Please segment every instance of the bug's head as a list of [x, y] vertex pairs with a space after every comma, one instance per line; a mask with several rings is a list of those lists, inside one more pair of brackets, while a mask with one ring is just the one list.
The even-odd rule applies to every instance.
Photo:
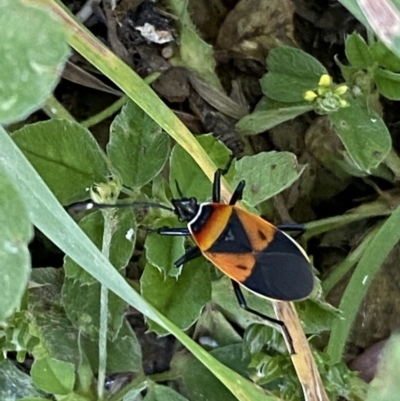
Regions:
[[179, 199], [172, 199], [171, 202], [174, 208], [174, 212], [178, 217], [180, 221], [187, 222], [193, 219], [196, 215], [199, 209], [199, 205], [197, 199], [193, 197], [189, 198], [185, 197], [184, 196], [180, 187], [176, 179], [175, 182], [176, 188], [178, 193], [181, 198]]
[[199, 205], [197, 200], [193, 197], [189, 198], [184, 198], [179, 199], [172, 199], [171, 201], [174, 208], [174, 212], [178, 217], [180, 221], [189, 221], [193, 219], [196, 215], [199, 209]]

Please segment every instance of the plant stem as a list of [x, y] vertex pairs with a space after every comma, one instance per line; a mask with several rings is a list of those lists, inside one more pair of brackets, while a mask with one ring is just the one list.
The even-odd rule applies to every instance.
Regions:
[[137, 390], [139, 392], [145, 389], [149, 385], [149, 381], [144, 374], [140, 374], [139, 376], [134, 379], [128, 384], [119, 391], [112, 396], [110, 397], [108, 401], [119, 401], [123, 399], [129, 392], [133, 390]]
[[[99, 363], [97, 387], [98, 399], [100, 400], [104, 399], [104, 393], [107, 359], [107, 339], [108, 317], [108, 288], [101, 284], [100, 301], [100, 316], [99, 339]], [[102, 254], [109, 260], [111, 242], [113, 231], [115, 209], [103, 209], [102, 212], [104, 220], [104, 227], [102, 249]]]
[[322, 284], [323, 289], [325, 294], [328, 294], [333, 287], [347, 274], [354, 265], [356, 265], [368, 247], [378, 231], [383, 224], [383, 222], [380, 222], [365, 236], [363, 240], [353, 252], [342, 262], [335, 267], [330, 275], [326, 278]]
[[82, 122], [81, 121], [81, 125], [87, 128], [88, 128], [97, 124], [109, 117], [121, 109], [123, 105], [127, 102], [128, 99], [127, 96], [123, 96], [108, 107], [97, 114], [93, 116]]
[[50, 95], [50, 96], [46, 101], [45, 105], [43, 107], [43, 111], [51, 118], [60, 118], [72, 121], [76, 121], [75, 119], [54, 96], [55, 95]]

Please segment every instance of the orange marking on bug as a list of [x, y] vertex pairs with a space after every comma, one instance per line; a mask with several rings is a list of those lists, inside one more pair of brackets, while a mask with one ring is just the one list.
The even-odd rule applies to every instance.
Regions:
[[204, 256], [220, 269], [221, 271], [232, 279], [238, 282], [244, 282], [251, 274], [256, 262], [255, 255], [251, 253], [238, 254], [230, 253], [218, 253], [204, 252]]
[[202, 251], [209, 249], [222, 233], [226, 226], [232, 213], [233, 207], [228, 205], [222, 204], [212, 204], [213, 208], [213, 212], [209, 218], [208, 218], [199, 232], [195, 234], [193, 232], [192, 234], [197, 244]]
[[274, 238], [276, 231], [276, 227], [260, 217], [254, 214], [248, 212], [242, 209], [235, 207], [235, 210], [238, 215], [241, 222], [250, 241], [252, 248], [254, 252], [259, 252], [263, 251]]

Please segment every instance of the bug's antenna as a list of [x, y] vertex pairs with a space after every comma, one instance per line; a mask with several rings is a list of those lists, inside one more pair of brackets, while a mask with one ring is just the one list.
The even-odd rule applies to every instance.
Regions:
[[178, 193], [181, 198], [184, 198], [184, 196], [180, 188], [177, 180], [175, 180], [175, 182], [176, 188]]
[[68, 207], [69, 210], [77, 211], [80, 210], [104, 209], [107, 208], [115, 208], [138, 207], [149, 207], [158, 208], [174, 212], [174, 209], [161, 204], [156, 203], [152, 202], [135, 202], [125, 203], [111, 204], [107, 204], [92, 202], [79, 202], [75, 203]]

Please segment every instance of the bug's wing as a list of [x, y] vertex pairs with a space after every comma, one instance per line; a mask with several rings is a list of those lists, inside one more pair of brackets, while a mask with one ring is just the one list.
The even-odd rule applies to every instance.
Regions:
[[267, 248], [265, 251], [261, 252], [256, 255], [256, 262], [250, 274], [241, 284], [253, 292], [272, 299], [287, 301], [301, 300], [309, 296], [313, 289], [314, 285], [314, 280], [310, 264], [301, 254], [297, 255], [285, 252], [275, 252]]
[[314, 279], [310, 263], [308, 257], [303, 249], [289, 236], [264, 220], [245, 211], [237, 210], [240, 215], [240, 219], [251, 243], [255, 262], [251, 268], [251, 272], [241, 284], [256, 293], [272, 299], [287, 301], [291, 301], [303, 299], [310, 295], [314, 286]]
[[225, 224], [223, 230], [220, 235], [207, 250], [203, 250], [203, 254], [215, 265], [228, 276], [256, 294], [272, 299], [286, 301], [302, 300], [311, 294], [314, 284], [314, 280], [309, 260], [302, 248], [290, 237], [260, 217], [243, 210], [233, 207], [233, 212]]
[[228, 276], [251, 291], [259, 295], [272, 299], [286, 301], [293, 301], [303, 299], [310, 295], [313, 289], [314, 284], [314, 280], [310, 264], [299, 251], [299, 255], [286, 252], [277, 252], [267, 248], [264, 252], [242, 254], [224, 253], [203, 253], [209, 260]]
[[225, 274], [232, 279], [240, 283], [244, 282], [252, 273], [252, 269], [256, 263], [256, 258], [254, 254], [250, 253], [220, 253], [204, 252], [204, 256], [208, 259]]

